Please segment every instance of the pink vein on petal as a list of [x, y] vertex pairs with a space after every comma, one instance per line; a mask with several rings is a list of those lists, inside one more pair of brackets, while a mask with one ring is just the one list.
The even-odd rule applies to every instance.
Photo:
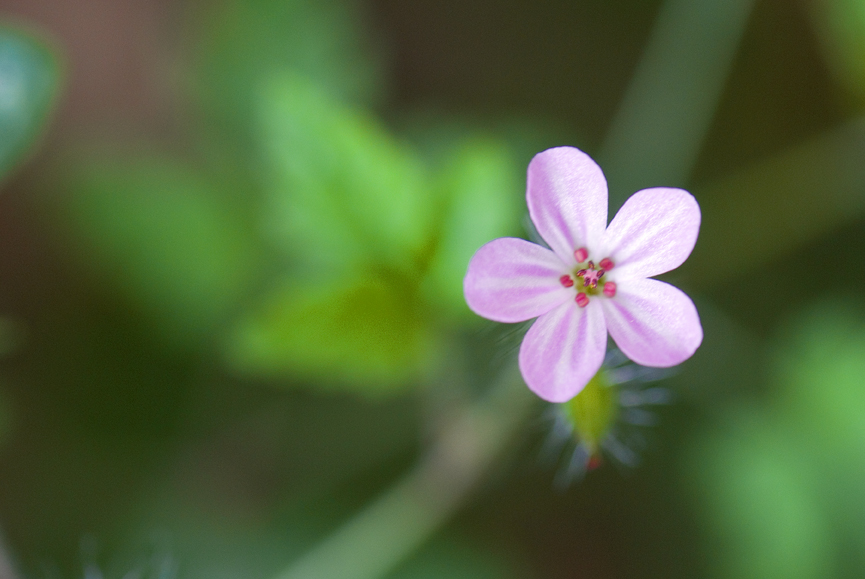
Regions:
[[615, 280], [651, 277], [674, 269], [683, 263], [693, 250], [698, 236], [701, 218], [700, 208], [693, 196], [685, 190], [670, 188], [652, 188], [639, 191], [629, 198], [613, 219], [604, 236], [603, 251], [615, 264]]
[[470, 261], [464, 283], [464, 292], [467, 303], [474, 312], [486, 318], [501, 322], [521, 322], [538, 316], [573, 298], [573, 291], [563, 287], [558, 278], [566, 272], [566, 268], [553, 252], [536, 244], [518, 238], [501, 238], [490, 242], [479, 249]]
[[573, 251], [580, 247], [594, 247], [603, 235], [607, 216], [607, 186], [602, 170], [588, 155], [573, 147], [558, 147], [541, 152], [533, 158], [528, 168], [526, 197], [531, 218], [539, 233], [563, 262], [569, 266], [575, 265]]
[[519, 365], [527, 385], [540, 397], [551, 402], [564, 402], [574, 397], [597, 372], [604, 360], [607, 333], [603, 313], [599, 304], [590, 302], [587, 308], [579, 308], [570, 300], [538, 319], [525, 336], [519, 352]]
[[625, 355], [638, 364], [657, 367], [667, 367], [679, 364], [692, 355], [702, 342], [703, 333], [697, 310], [690, 298], [678, 288], [657, 280], [641, 279], [618, 284], [616, 298], [602, 301], [607, 327], [613, 339]]

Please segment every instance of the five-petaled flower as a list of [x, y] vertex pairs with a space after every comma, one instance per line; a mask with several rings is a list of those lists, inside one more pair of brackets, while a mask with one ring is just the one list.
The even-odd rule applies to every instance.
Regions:
[[586, 154], [573, 147], [558, 147], [537, 154], [528, 166], [527, 201], [530, 218], [550, 249], [518, 238], [498, 238], [481, 247], [470, 261], [464, 283], [466, 302], [475, 313], [492, 320], [511, 323], [538, 318], [525, 336], [519, 352], [519, 367], [528, 386], [542, 398], [552, 402], [565, 402], [580, 392], [602, 365], [609, 333], [622, 352], [635, 362], [644, 366], [670, 367], [690, 358], [702, 341], [703, 333], [697, 310], [687, 294], [666, 283], [649, 278], [674, 269], [686, 261], [696, 242], [700, 224], [700, 209], [695, 199], [685, 190], [670, 188], [643, 189], [628, 199], [607, 228], [607, 183], [599, 166]]

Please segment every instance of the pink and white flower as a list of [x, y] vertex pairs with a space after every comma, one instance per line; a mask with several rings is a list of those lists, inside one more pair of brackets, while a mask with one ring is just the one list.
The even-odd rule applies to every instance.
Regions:
[[498, 238], [481, 247], [471, 259], [463, 285], [467, 303], [474, 312], [493, 321], [512, 323], [537, 318], [522, 342], [518, 363], [527, 386], [543, 399], [561, 403], [577, 395], [602, 366], [609, 333], [622, 352], [639, 365], [658, 367], [675, 366], [690, 357], [701, 343], [703, 333], [697, 310], [690, 298], [678, 288], [651, 278], [682, 265], [696, 244], [701, 218], [699, 206], [692, 195], [678, 188], [654, 188], [642, 190], [630, 197], [607, 227], [607, 183], [599, 166], [587, 155], [574, 147], [556, 147], [537, 154], [528, 166], [527, 203], [531, 220], [550, 249], [518, 238]]

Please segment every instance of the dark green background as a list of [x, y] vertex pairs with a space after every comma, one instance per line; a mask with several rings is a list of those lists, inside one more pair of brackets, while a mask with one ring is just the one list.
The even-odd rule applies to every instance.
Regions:
[[[9, 549], [28, 577], [76, 577], [92, 561], [113, 578], [152, 559], [176, 563], [179, 577], [270, 577], [409, 469], [427, 441], [429, 414], [445, 398], [480, 391], [514, 346], [510, 329], [475, 321], [460, 303], [458, 282], [472, 248], [495, 236], [522, 233], [524, 170], [534, 152], [565, 143], [597, 156], [653, 27], [659, 2], [552, 1], [198, 2], [0, 0], [0, 21], [36, 33], [57, 56], [59, 96], [44, 132], [34, 125], [30, 153], [4, 177], [0, 221], [0, 521]], [[540, 464], [539, 452], [547, 427], [540, 407], [467, 507], [392, 577], [553, 578], [774, 578], [861, 577], [865, 564], [865, 293], [865, 4], [859, 0], [756, 1], [691, 177], [685, 182], [640, 184], [687, 187], [704, 211], [700, 238], [690, 261], [665, 278], [693, 296], [703, 320], [705, 344], [662, 385], [673, 393], [636, 471], [608, 465], [565, 490], [554, 489], [554, 469]], [[635, 175], [607, 170], [613, 199], [625, 199]], [[325, 195], [335, 196], [330, 210], [315, 205]], [[284, 192], [315, 191], [301, 200]]]

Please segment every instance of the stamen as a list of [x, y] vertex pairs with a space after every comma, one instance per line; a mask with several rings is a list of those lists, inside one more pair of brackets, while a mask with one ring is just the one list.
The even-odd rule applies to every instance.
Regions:
[[601, 466], [602, 462], [600, 455], [596, 453], [591, 456], [587, 462], [586, 466], [589, 471], [594, 470]]
[[583, 293], [578, 293], [575, 300], [578, 306], [582, 308], [586, 307], [589, 303], [589, 299], [587, 295]]
[[[604, 270], [599, 270], [595, 271], [593, 267], [590, 269], [584, 269], [577, 272], [577, 274], [583, 278], [584, 282], [584, 287], [596, 288], [599, 280], [605, 274]], [[590, 266], [594, 264], [589, 262]]]
[[577, 263], [581, 263], [585, 261], [588, 256], [588, 252], [586, 248], [578, 248], [574, 253], [575, 258]]
[[601, 260], [600, 264], [599, 264], [601, 268], [605, 270], [609, 270], [613, 269], [615, 265], [614, 264], [609, 258], [605, 258]]
[[604, 295], [613, 298], [616, 294], [616, 282], [609, 281], [605, 283], [603, 290]]
[[567, 288], [572, 287], [574, 284], [573, 279], [567, 274], [560, 277], [559, 280], [562, 285]]

